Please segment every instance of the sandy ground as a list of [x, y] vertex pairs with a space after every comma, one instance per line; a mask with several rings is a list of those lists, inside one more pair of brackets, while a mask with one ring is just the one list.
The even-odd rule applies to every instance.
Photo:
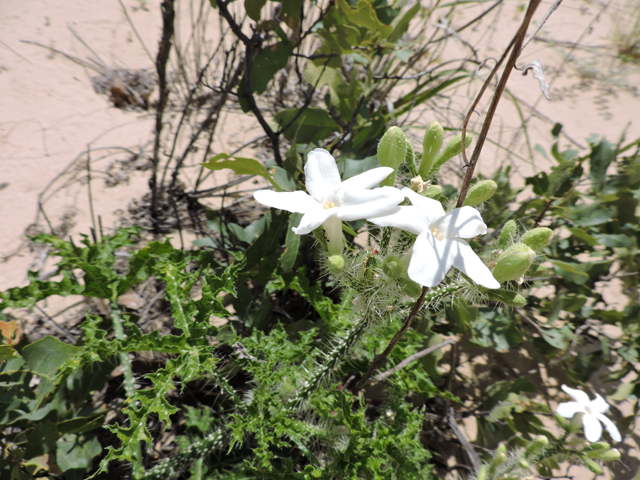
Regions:
[[[118, 2], [90, 2], [75, 0], [63, 2], [4, 0], [0, 3], [0, 182], [0, 258], [7, 257], [0, 265], [0, 290], [25, 283], [27, 268], [37, 264], [25, 243], [25, 233], [47, 228], [42, 216], [34, 227], [40, 192], [71, 164], [84, 169], [77, 161], [88, 148], [92, 150], [93, 199], [96, 216], [100, 216], [105, 229], [112, 229], [132, 198], [139, 198], [147, 189], [147, 174], [131, 173], [116, 186], [106, 188], [104, 171], [112, 161], [128, 159], [132, 153], [148, 152], [154, 118], [149, 112], [116, 109], [107, 98], [94, 92], [89, 78], [96, 73], [44, 48], [21, 42], [28, 39], [84, 59], [91, 53], [72, 32], [69, 26], [112, 68], [153, 69], [153, 62], [137, 39]], [[586, 145], [585, 138], [595, 131], [616, 142], [626, 126], [628, 140], [640, 136], [640, 100], [636, 86], [640, 85], [639, 68], [621, 64], [612, 57], [611, 39], [616, 10], [621, 8], [622, 2], [603, 3], [566, 0], [539, 33], [543, 41], [533, 41], [525, 51], [519, 65], [542, 59], [551, 89], [551, 101], [544, 99], [534, 78], [513, 72], [509, 85], [511, 94], [534, 108], [522, 112], [526, 119], [529, 115], [529, 145], [542, 144], [547, 151], [550, 143], [549, 132], [554, 122], [563, 123], [567, 134], [560, 143]], [[525, 173], [545, 167], [546, 161], [539, 155], [529, 160], [526, 140], [516, 133], [520, 119], [507, 96], [503, 98], [490, 137], [512, 146], [511, 153], [487, 146], [482, 158], [482, 169], [487, 173], [504, 161], [512, 161]], [[46, 197], [46, 211], [50, 222], [57, 227], [67, 222], [68, 234], [88, 233], [91, 223], [86, 182], [77, 182]], [[497, 56], [515, 30], [521, 14], [517, 8], [523, 1], [495, 10], [502, 20], [491, 29], [470, 29], [461, 36], [477, 48], [480, 59]], [[135, 27], [151, 55], [155, 57], [161, 22], [158, 2], [123, 0]], [[257, 131], [228, 120], [217, 143], [221, 151], [228, 150], [230, 140], [222, 135], [240, 134], [240, 138], [251, 138]], [[458, 90], [454, 103], [466, 111], [474, 92], [466, 88]], [[479, 10], [469, 10], [452, 19], [454, 29]], [[179, 20], [184, 31], [188, 30], [188, 13], [184, 8]], [[539, 18], [551, 4], [548, 0], [541, 6]], [[564, 42], [577, 42], [578, 48], [569, 48]]]

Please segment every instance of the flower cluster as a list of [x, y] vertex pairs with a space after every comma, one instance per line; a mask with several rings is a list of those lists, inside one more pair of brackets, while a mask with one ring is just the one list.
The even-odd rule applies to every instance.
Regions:
[[[293, 229], [296, 234], [306, 234], [322, 225], [327, 236], [329, 255], [342, 255], [342, 220], [352, 220], [365, 219], [380, 226], [397, 228], [418, 235], [410, 253], [410, 260], [407, 272], [408, 277], [422, 286], [433, 287], [442, 282], [452, 265], [478, 284], [490, 289], [499, 289], [499, 283], [465, 240], [487, 232], [487, 227], [476, 209], [469, 206], [457, 208], [446, 214], [440, 202], [421, 195], [407, 188], [401, 190], [390, 186], [373, 188], [395, 171], [390, 167], [379, 167], [342, 181], [334, 157], [324, 149], [316, 149], [309, 153], [305, 169], [307, 193], [301, 191], [291, 192], [276, 192], [268, 190], [261, 190], [254, 193], [255, 200], [267, 206], [303, 214], [299, 226]], [[398, 206], [406, 198], [411, 202], [412, 206]]]

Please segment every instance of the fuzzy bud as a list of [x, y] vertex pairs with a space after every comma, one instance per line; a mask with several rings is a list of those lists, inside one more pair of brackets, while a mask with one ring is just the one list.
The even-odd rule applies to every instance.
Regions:
[[548, 445], [549, 441], [547, 437], [543, 435], [538, 435], [531, 440], [529, 444], [525, 449], [525, 455], [528, 456], [532, 455], [540, 451]]
[[423, 143], [423, 154], [422, 159], [418, 173], [424, 178], [428, 176], [432, 167], [434, 158], [435, 158], [442, 146], [444, 141], [444, 129], [437, 121], [433, 121], [427, 126]]
[[[434, 174], [438, 172], [442, 165], [450, 159], [462, 152], [462, 134], [459, 134], [453, 138], [441, 152], [435, 157], [431, 166], [429, 174]], [[465, 145], [468, 148], [472, 141], [471, 135], [467, 134]], [[422, 173], [422, 165], [420, 170]]]
[[602, 474], [603, 472], [602, 467], [597, 463], [591, 459], [584, 455], [583, 456], [582, 454], [581, 459], [586, 467], [592, 472], [596, 474]]
[[410, 141], [407, 141], [407, 152], [405, 158], [405, 163], [409, 170], [412, 176], [416, 176], [418, 173], [417, 160], [415, 152], [412, 145]]
[[551, 229], [544, 227], [538, 227], [527, 232], [521, 237], [520, 242], [525, 244], [538, 253], [540, 251], [550, 243], [553, 237], [553, 232]]
[[615, 461], [621, 459], [621, 452], [617, 449], [609, 449], [605, 450], [601, 450], [585, 452], [587, 457], [592, 458], [600, 459], [604, 461]]
[[526, 245], [519, 243], [510, 245], [500, 257], [492, 273], [495, 279], [501, 283], [511, 280], [515, 280], [520, 279], [534, 262], [536, 255], [534, 251]]
[[569, 422], [563, 417], [557, 414], [555, 414], [554, 417], [555, 419], [562, 428], [566, 430], [569, 428]]
[[528, 461], [523, 458], [519, 458], [521, 459], [518, 459], [518, 464], [520, 467], [521, 468], [527, 470], [530, 468], [530, 465]]
[[378, 159], [380, 164], [385, 167], [390, 167], [395, 170], [385, 179], [381, 182], [381, 186], [395, 186], [397, 170], [404, 160], [407, 154], [408, 146], [408, 142], [402, 130], [395, 126], [388, 129], [382, 138], [378, 146]]
[[385, 259], [383, 263], [382, 269], [385, 274], [391, 278], [396, 278], [404, 276], [406, 273], [406, 266], [404, 266], [399, 257], [395, 255], [388, 255]]
[[600, 451], [609, 450], [611, 447], [609, 443], [607, 442], [597, 442], [592, 444], [591, 444], [585, 448], [585, 451], [593, 452], [596, 451]]
[[489, 298], [495, 301], [501, 302], [505, 305], [516, 307], [522, 307], [526, 305], [526, 299], [522, 295], [517, 292], [509, 290], [503, 289], [497, 289], [495, 290], [488, 290], [485, 292]]
[[435, 199], [442, 195], [442, 191], [443, 191], [441, 186], [437, 185], [431, 185], [426, 189], [424, 190], [423, 195], [429, 198]]
[[334, 274], [339, 274], [343, 272], [345, 267], [345, 258], [341, 255], [332, 255], [328, 257], [327, 264], [329, 271]]
[[487, 480], [487, 473], [488, 475], [487, 469], [487, 465], [482, 465], [482, 466], [478, 472], [476, 478], [478, 480]]
[[488, 179], [490, 180], [483, 180], [478, 182], [470, 188], [464, 203], [464, 206], [476, 206], [488, 200], [493, 196], [497, 189], [497, 185], [495, 181]]
[[518, 233], [518, 228], [516, 223], [514, 220], [510, 220], [506, 222], [502, 229], [498, 240], [497, 245], [501, 250], [509, 246]]
[[419, 284], [414, 281], [407, 278], [403, 285], [403, 289], [404, 293], [410, 297], [415, 299], [419, 298], [422, 292], [422, 288]]

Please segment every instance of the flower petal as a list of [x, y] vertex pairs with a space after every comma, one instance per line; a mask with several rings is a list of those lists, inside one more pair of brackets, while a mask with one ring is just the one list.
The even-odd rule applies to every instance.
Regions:
[[429, 224], [424, 221], [421, 214], [422, 210], [420, 208], [413, 206], [399, 206], [395, 212], [384, 216], [374, 217], [368, 217], [367, 220], [377, 225], [384, 227], [393, 227], [419, 235], [419, 234], [429, 230]]
[[451, 252], [451, 244], [448, 242], [442, 242], [436, 239], [430, 231], [426, 231], [418, 236], [413, 247], [413, 251], [407, 273], [409, 278], [423, 286], [433, 287], [439, 284], [444, 278], [451, 267], [452, 263]]
[[454, 209], [443, 218], [436, 227], [448, 238], [472, 238], [478, 235], [487, 233], [487, 227], [477, 209], [467, 206]]
[[336, 215], [340, 209], [337, 208], [325, 209], [321, 207], [310, 211], [307, 211], [302, 218], [298, 227], [292, 228], [293, 232], [299, 235], [301, 235], [309, 233], [321, 225], [329, 218]]
[[406, 187], [402, 189], [403, 195], [415, 206], [420, 208], [425, 221], [430, 225], [440, 221], [445, 216], [445, 212], [440, 202], [417, 193]]
[[585, 411], [584, 406], [578, 402], [565, 402], [558, 405], [556, 412], [563, 417], [568, 418], [573, 418], [576, 413], [584, 413]]
[[621, 442], [621, 436], [619, 431], [617, 427], [610, 419], [605, 416], [601, 414], [597, 414], [593, 416], [597, 419], [604, 424], [604, 426], [611, 437], [611, 438], [617, 442]]
[[569, 395], [577, 402], [585, 406], [589, 405], [590, 401], [588, 395], [584, 392], [580, 390], [570, 388], [563, 384], [560, 388]]
[[321, 205], [315, 199], [305, 192], [300, 191], [290, 192], [275, 192], [271, 190], [260, 190], [253, 193], [254, 198], [260, 203], [267, 206], [296, 213], [305, 213], [316, 208]]
[[324, 201], [325, 198], [335, 193], [340, 188], [341, 180], [338, 168], [334, 158], [328, 151], [319, 148], [310, 152], [307, 157], [307, 162], [305, 166], [306, 186], [310, 195], [320, 202]]
[[[453, 239], [449, 240], [453, 245], [452, 251], [453, 253], [453, 266], [472, 279], [475, 283], [483, 286], [489, 289], [496, 289], [500, 288], [500, 284], [493, 276], [489, 269], [477, 255], [466, 241], [457, 239]], [[447, 242], [446, 238], [442, 243]]]
[[381, 216], [394, 212], [399, 203], [405, 198], [398, 189], [391, 187], [383, 187], [370, 190], [364, 190], [358, 189], [345, 192], [341, 198], [337, 216], [342, 220], [354, 220], [367, 218]]
[[375, 168], [362, 173], [343, 181], [337, 194], [339, 197], [348, 190], [353, 189], [370, 189], [378, 184], [393, 172], [393, 168], [389, 167], [378, 167], [380, 168]]
[[608, 410], [610, 406], [602, 396], [596, 393], [596, 398], [590, 402], [590, 410], [595, 413], [603, 414]]
[[587, 440], [593, 443], [599, 441], [602, 435], [603, 430], [602, 425], [597, 417], [588, 413], [584, 413], [582, 419], [585, 436]]

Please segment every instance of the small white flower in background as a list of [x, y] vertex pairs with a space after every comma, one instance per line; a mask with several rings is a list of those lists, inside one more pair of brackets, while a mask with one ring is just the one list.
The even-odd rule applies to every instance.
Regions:
[[567, 418], [571, 418], [578, 413], [583, 413], [582, 419], [585, 436], [589, 442], [596, 442], [600, 440], [603, 430], [602, 423], [612, 439], [618, 442], [622, 440], [619, 430], [612, 421], [603, 415], [610, 407], [603, 397], [597, 394], [595, 400], [590, 400], [588, 396], [585, 392], [562, 385], [560, 388], [573, 398], [573, 402], [560, 403], [557, 408], [557, 413], [563, 417]]
[[254, 192], [254, 198], [262, 204], [282, 210], [304, 214], [298, 227], [292, 230], [297, 234], [306, 234], [324, 224], [331, 245], [340, 243], [340, 250], [331, 253], [341, 254], [341, 220], [351, 221], [365, 218], [369, 216], [380, 216], [397, 210], [397, 206], [405, 198], [400, 191], [392, 187], [372, 188], [386, 178], [394, 170], [389, 167], [376, 168], [342, 181], [334, 157], [325, 149], [315, 149], [308, 154], [305, 170], [307, 193], [301, 191], [289, 192], [276, 192], [269, 190], [262, 190]]
[[395, 227], [418, 235], [412, 249], [411, 260], [407, 271], [409, 278], [423, 286], [434, 287], [442, 281], [452, 266], [458, 269], [478, 284], [490, 289], [496, 289], [501, 286], [488, 268], [476, 254], [465, 240], [487, 232], [487, 228], [476, 208], [468, 207], [457, 208], [446, 215], [440, 202], [423, 196], [408, 188], [404, 188], [401, 193], [412, 202], [412, 206], [401, 206], [395, 213], [384, 216], [366, 218], [379, 226]]

